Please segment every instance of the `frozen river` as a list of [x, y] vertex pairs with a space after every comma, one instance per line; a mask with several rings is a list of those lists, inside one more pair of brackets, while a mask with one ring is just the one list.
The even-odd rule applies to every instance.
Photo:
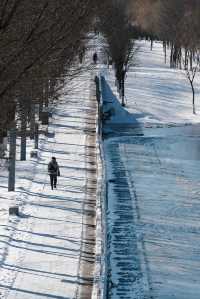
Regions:
[[127, 107], [123, 109], [118, 100], [112, 71], [104, 72], [105, 77], [102, 81], [102, 93], [104, 101], [104, 111], [111, 111], [111, 117], [104, 122], [104, 146], [106, 165], [108, 190], [107, 195], [107, 238], [108, 252], [107, 256], [108, 268], [108, 299], [200, 299], [200, 116], [200, 89], [196, 88], [197, 106], [197, 114], [193, 115], [191, 111], [191, 91], [182, 71], [170, 69], [163, 61], [162, 43], [155, 44], [152, 53], [147, 42], [139, 41], [138, 67], [130, 70], [126, 82]]
[[136, 136], [134, 132], [139, 135], [139, 129], [133, 130], [129, 128], [128, 132], [124, 132], [124, 136], [108, 138], [105, 142], [108, 178], [108, 223], [109, 233], [108, 242], [110, 256], [109, 260], [110, 276], [110, 298], [130, 298], [189, 299], [200, 299], [200, 189], [200, 149], [199, 126], [186, 126], [175, 128], [156, 128], [142, 129], [144, 136]]

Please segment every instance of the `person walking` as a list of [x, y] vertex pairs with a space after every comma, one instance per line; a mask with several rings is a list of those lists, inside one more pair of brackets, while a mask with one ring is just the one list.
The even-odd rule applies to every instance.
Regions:
[[52, 158], [48, 165], [48, 172], [50, 177], [50, 181], [51, 187], [52, 190], [57, 187], [57, 176], [60, 176], [60, 172], [58, 163], [57, 162], [55, 157], [52, 157]]
[[97, 64], [98, 57], [96, 51], [93, 55], [93, 63], [96, 64]]

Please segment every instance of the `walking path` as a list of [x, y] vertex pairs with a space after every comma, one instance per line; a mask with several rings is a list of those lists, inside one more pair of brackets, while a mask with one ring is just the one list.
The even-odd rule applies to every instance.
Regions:
[[[43, 138], [40, 143], [39, 156], [37, 161], [33, 159], [25, 162], [17, 161], [16, 192], [7, 193], [6, 186], [6, 172], [1, 173], [0, 188], [0, 202], [1, 206], [0, 217], [0, 299], [50, 298], [61, 299], [84, 298], [91, 298], [94, 261], [95, 257], [95, 221], [96, 187], [97, 183], [96, 176], [96, 104], [93, 80], [90, 73], [83, 73], [71, 83], [73, 90], [73, 83], [75, 92], [62, 96], [55, 110], [52, 121], [49, 127], [49, 138]], [[56, 157], [60, 167], [61, 176], [58, 180], [57, 190], [51, 190], [47, 170], [47, 165], [52, 155]], [[20, 217], [8, 216], [8, 207], [13, 204], [20, 204]]]

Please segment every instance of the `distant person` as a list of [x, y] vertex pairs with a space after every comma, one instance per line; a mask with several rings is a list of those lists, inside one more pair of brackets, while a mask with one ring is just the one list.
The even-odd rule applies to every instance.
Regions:
[[93, 55], [93, 60], [94, 64], [97, 64], [97, 61], [98, 57], [96, 51]]
[[83, 61], [85, 55], [85, 51], [86, 51], [84, 46], [80, 49], [79, 56], [79, 61], [82, 65]]
[[51, 187], [52, 190], [57, 187], [57, 176], [60, 176], [60, 172], [58, 163], [57, 162], [55, 157], [52, 157], [52, 158], [48, 165], [48, 172], [50, 177], [50, 181]]
[[111, 65], [112, 68], [112, 58], [109, 58], [108, 63], [108, 69]]

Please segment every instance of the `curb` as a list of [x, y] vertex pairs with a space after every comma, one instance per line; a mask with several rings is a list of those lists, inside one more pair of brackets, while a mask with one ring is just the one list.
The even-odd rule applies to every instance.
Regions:
[[104, 157], [102, 142], [102, 133], [101, 112], [102, 108], [101, 87], [101, 76], [100, 74], [94, 78], [98, 77], [99, 85], [97, 84], [95, 79], [96, 87], [100, 89], [95, 93], [100, 95], [99, 102], [97, 98], [97, 100], [99, 107], [98, 107], [96, 132], [96, 142], [97, 154], [96, 158], [98, 170], [97, 168], [97, 193], [96, 198], [97, 196], [96, 211], [96, 235], [95, 258], [95, 264], [93, 286], [92, 295], [92, 299], [105, 299], [106, 290], [105, 285], [106, 287], [106, 238], [105, 205], [106, 183], [105, 185], [106, 180], [104, 160], [103, 155]]

